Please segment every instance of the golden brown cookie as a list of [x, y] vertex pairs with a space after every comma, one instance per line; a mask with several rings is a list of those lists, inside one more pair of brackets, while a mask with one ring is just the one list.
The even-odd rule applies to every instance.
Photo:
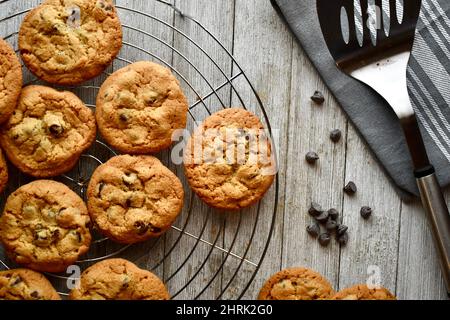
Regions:
[[17, 263], [37, 271], [48, 272], [63, 272], [70, 265], [75, 263], [80, 256], [87, 252], [91, 241], [89, 226], [90, 221], [87, 209], [82, 199], [62, 183], [48, 180], [37, 180], [21, 187], [9, 196], [6, 202], [3, 214], [0, 218], [0, 240], [3, 244], [9, 257]]
[[21, 26], [19, 34], [19, 46], [23, 61], [36, 76], [50, 83], [64, 85], [77, 84], [97, 76], [112, 62], [119, 52], [122, 45], [122, 33], [121, 24], [112, 0], [47, 0], [27, 14]]
[[132, 64], [115, 72], [105, 81], [100, 90], [97, 99], [96, 117], [100, 132], [106, 141], [116, 149], [124, 153], [133, 154], [143, 154], [156, 153], [171, 146], [172, 142], [172, 136], [175, 130], [186, 128], [188, 105], [177, 79], [173, 76], [170, 70], [160, 65], [151, 62], [141, 61]]
[[138, 156], [122, 155], [114, 157], [96, 169], [92, 176], [87, 190], [88, 200], [88, 209], [93, 221], [101, 233], [115, 241], [129, 244], [144, 241], [150, 238], [159, 236], [167, 230], [175, 220], [182, 209], [184, 193], [182, 185], [178, 177], [162, 164], [157, 158], [150, 156]]
[[96, 129], [94, 113], [78, 98], [71, 92], [60, 92], [52, 88], [41, 86], [28, 86], [22, 91], [17, 108], [8, 121], [2, 127], [0, 133], [0, 142], [7, 156], [14, 165], [24, 172], [35, 177], [43, 178], [55, 176], [70, 171], [77, 162], [80, 156], [95, 141]]
[[384, 288], [375, 288], [369, 289], [368, 285], [362, 284], [356, 285], [342, 290], [333, 295], [331, 299], [334, 300], [396, 300], [396, 297], [388, 290]]
[[189, 183], [193, 190], [204, 202], [213, 207], [226, 210], [238, 210], [249, 206], [260, 200], [273, 183], [275, 172], [275, 162], [270, 141], [265, 135], [263, 127], [257, 116], [243, 109], [231, 108], [216, 113], [206, 119], [196, 130], [188, 142], [184, 155], [185, 172]]
[[3, 155], [3, 153], [1, 149], [0, 150], [0, 194], [4, 190], [7, 184], [8, 180], [8, 171], [7, 164]]
[[163, 282], [155, 275], [149, 271], [141, 269], [129, 261], [122, 259], [108, 259], [95, 264], [84, 271], [81, 276], [79, 286], [71, 291], [69, 298], [73, 300], [169, 300], [170, 296]]
[[0, 123], [5, 122], [10, 117], [16, 106], [22, 86], [22, 72], [21, 65], [14, 51], [7, 42], [0, 38]]
[[274, 275], [265, 283], [260, 292], [258, 298], [260, 300], [325, 300], [330, 298], [335, 293], [331, 285], [323, 276], [316, 272], [306, 268], [292, 268], [280, 271]]
[[31, 270], [25, 269], [11, 269], [13, 270], [1, 271], [0, 274], [0, 300], [61, 300], [59, 295], [48, 280], [41, 274]]

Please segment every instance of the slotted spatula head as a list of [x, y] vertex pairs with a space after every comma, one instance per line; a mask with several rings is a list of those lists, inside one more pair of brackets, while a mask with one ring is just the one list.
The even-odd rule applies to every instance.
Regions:
[[323, 35], [330, 52], [339, 68], [346, 73], [372, 87], [386, 99], [400, 118], [412, 113], [412, 110], [406, 86], [406, 70], [414, 39], [415, 31], [421, 7], [421, 0], [317, 0], [317, 11]]

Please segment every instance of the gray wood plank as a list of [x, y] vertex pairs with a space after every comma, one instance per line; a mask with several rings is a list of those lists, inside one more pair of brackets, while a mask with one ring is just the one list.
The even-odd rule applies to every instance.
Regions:
[[[385, 287], [395, 293], [396, 283], [399, 220], [400, 212], [400, 199], [378, 164], [366, 146], [353, 127], [349, 126], [347, 144], [346, 181], [355, 181], [359, 191], [353, 196], [344, 196], [344, 224], [348, 226], [350, 239], [348, 245], [341, 250], [341, 257], [339, 275], [339, 288], [342, 289], [346, 287], [361, 283], [375, 284], [372, 280], [377, 280], [377, 284]], [[360, 215], [361, 206], [370, 206], [374, 211], [372, 217], [366, 221]]]
[[[291, 62], [292, 38], [290, 33], [279, 19], [270, 5], [269, 1], [249, 0], [236, 0], [234, 55], [254, 85], [258, 94], [261, 98], [275, 133], [274, 142], [278, 151], [279, 167], [279, 189], [277, 212], [274, 231], [266, 257], [255, 279], [243, 298], [255, 299], [264, 281], [273, 273], [279, 270], [281, 265], [282, 228], [283, 222], [286, 144], [287, 124], [291, 75]], [[271, 226], [274, 208], [274, 200], [275, 186], [267, 194], [260, 204], [242, 212], [242, 222], [240, 236], [235, 246], [240, 255], [244, 254], [248, 246], [247, 259], [253, 262], [258, 262], [264, 249]], [[224, 298], [231, 298], [239, 291], [256, 269], [250, 263], [244, 263], [239, 270], [234, 280], [229, 283], [239, 266], [238, 261], [230, 260], [225, 266], [223, 282], [225, 286], [230, 283]], [[248, 109], [254, 112], [262, 119], [264, 118], [251, 89], [242, 78], [236, 79], [236, 85]], [[227, 220], [225, 248], [231, 244], [239, 217], [237, 215], [234, 220]], [[233, 93], [233, 106], [239, 106], [243, 105], [237, 95]], [[239, 70], [235, 66], [234, 75]], [[256, 235], [251, 239], [252, 232]], [[254, 230], [255, 221], [257, 225]]]
[[[428, 226], [427, 219], [420, 203], [417, 201], [413, 203], [403, 203], [402, 207], [399, 252], [397, 283], [397, 293], [400, 299], [422, 299], [426, 300], [435, 299], [448, 299], [435, 249], [433, 244], [431, 231]], [[450, 199], [450, 193], [448, 189], [446, 199], [448, 204]]]
[[[347, 122], [342, 112], [299, 47], [295, 45], [292, 78], [292, 93], [289, 120], [289, 150], [287, 156], [287, 171], [283, 255], [283, 268], [298, 266], [302, 266], [314, 269], [327, 277], [334, 286], [338, 284], [339, 247], [334, 240], [325, 248], [307, 234], [305, 227], [314, 220], [307, 214], [312, 200], [322, 205], [324, 209], [335, 208], [342, 213], [342, 185], [344, 181], [344, 173], [346, 150], [346, 132]], [[326, 101], [323, 106], [316, 106], [310, 99], [316, 89], [324, 93]], [[318, 153], [320, 158], [317, 164], [313, 166], [306, 163], [305, 156], [308, 151], [314, 151]], [[334, 129], [339, 129], [343, 132], [342, 140], [335, 145], [329, 138], [329, 132]]]
[[[192, 298], [213, 299], [219, 296], [221, 289], [221, 272], [220, 267], [223, 256], [223, 252], [214, 248], [209, 244], [214, 244], [218, 247], [223, 248], [223, 235], [224, 217], [221, 213], [206, 206], [193, 194], [185, 180], [181, 166], [178, 172], [183, 181], [185, 187], [187, 204], [177, 224], [179, 228], [185, 227], [185, 231], [194, 236], [209, 243], [201, 242], [195, 238], [184, 234], [179, 241], [179, 233], [171, 233], [167, 235], [166, 251], [173, 249], [166, 261], [165, 272], [170, 278], [168, 285], [173, 294], [179, 293], [176, 298], [181, 299]], [[231, 75], [231, 61], [220, 46], [203, 30], [193, 21], [177, 14], [174, 25], [189, 37], [175, 31], [174, 38], [174, 46], [178, 52], [174, 53], [173, 65], [183, 76], [187, 81], [181, 81], [191, 105], [198, 101], [199, 96], [203, 98], [220, 85]], [[197, 0], [193, 1], [175, 1], [176, 6], [186, 14], [193, 17], [206, 26], [222, 42], [225, 47], [231, 48], [233, 33], [233, 1], [218, 1]], [[229, 106], [230, 96], [229, 91], [223, 89], [205, 99], [204, 103], [200, 103], [191, 110], [187, 128], [192, 132], [197, 122], [204, 120], [209, 114]], [[188, 203], [192, 198], [190, 209]]]

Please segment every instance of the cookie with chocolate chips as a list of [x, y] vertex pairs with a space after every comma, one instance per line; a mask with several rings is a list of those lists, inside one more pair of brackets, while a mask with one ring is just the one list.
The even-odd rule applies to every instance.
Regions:
[[71, 170], [83, 152], [90, 147], [96, 137], [96, 127], [94, 114], [80, 99], [70, 92], [61, 92], [51, 88], [42, 86], [28, 86], [22, 90], [17, 108], [7, 122], [0, 129], [0, 142], [9, 160], [22, 171], [35, 177], [44, 178], [56, 176]]
[[206, 119], [195, 131], [185, 148], [184, 159], [185, 172], [189, 183], [193, 190], [204, 202], [213, 207], [225, 210], [239, 210], [255, 203], [261, 199], [273, 183], [276, 172], [276, 165], [270, 140], [265, 134], [263, 126], [257, 116], [247, 110], [236, 108], [229, 108], [216, 113]]
[[26, 269], [11, 269], [13, 270], [1, 271], [0, 274], [0, 300], [60, 300], [61, 298], [49, 281], [40, 273]]
[[100, 90], [97, 99], [96, 117], [100, 132], [106, 141], [116, 149], [123, 153], [132, 154], [144, 154], [155, 153], [172, 146], [172, 137], [175, 131], [186, 127], [188, 104], [177, 79], [173, 76], [170, 70], [158, 64], [146, 61], [140, 61], [132, 64], [115, 72], [105, 81]]
[[120, 155], [112, 158], [104, 164], [98, 167], [93, 174], [87, 190], [88, 200], [88, 209], [92, 219], [99, 231], [116, 242], [131, 244], [143, 241], [153, 237], [158, 237], [170, 227], [182, 209], [184, 193], [182, 185], [178, 177], [162, 164], [157, 158], [150, 156], [140, 156]]
[[341, 290], [331, 297], [332, 300], [396, 300], [396, 298], [390, 291], [385, 288], [381, 287], [375, 288], [370, 288], [365, 284], [360, 284]]
[[155, 275], [149, 271], [141, 269], [129, 261], [122, 259], [107, 259], [91, 266], [82, 273], [78, 287], [72, 290], [69, 296], [70, 300], [169, 300], [170, 296], [163, 282]]
[[0, 221], [0, 239], [8, 256], [17, 263], [37, 271], [48, 272], [64, 272], [69, 265], [74, 264], [80, 256], [87, 252], [91, 241], [91, 237], [89, 229], [90, 218], [86, 207], [82, 199], [62, 183], [48, 180], [37, 180], [19, 188], [8, 197]]
[[14, 51], [7, 42], [0, 38], [0, 123], [5, 122], [10, 117], [16, 106], [22, 87], [22, 71], [20, 62]]
[[47, 0], [28, 13], [22, 23], [19, 34], [19, 46], [22, 59], [28, 68], [38, 77], [53, 84], [70, 85], [77, 84], [97, 76], [112, 62], [119, 52], [122, 45], [122, 27], [112, 0]]
[[305, 268], [289, 268], [281, 271], [272, 276], [264, 285], [260, 291], [258, 299], [261, 300], [327, 300], [335, 293], [330, 283], [320, 274], [312, 270]]

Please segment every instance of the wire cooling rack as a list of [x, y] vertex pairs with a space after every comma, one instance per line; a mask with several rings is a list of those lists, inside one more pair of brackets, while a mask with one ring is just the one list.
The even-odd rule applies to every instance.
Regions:
[[[122, 257], [134, 262], [140, 267], [153, 271], [165, 281], [173, 299], [227, 299], [256, 298], [245, 294], [253, 282], [266, 253], [273, 230], [277, 208], [278, 188], [278, 175], [273, 187], [259, 204], [237, 213], [218, 212], [204, 205], [190, 190], [185, 180], [182, 166], [171, 161], [171, 150], [156, 155], [179, 176], [185, 187], [185, 205], [182, 213], [171, 229], [162, 237], [134, 245], [122, 245], [114, 243], [93, 231], [94, 239], [89, 253], [76, 263], [81, 271], [96, 262], [113, 257]], [[190, 102], [188, 128], [192, 131], [195, 125], [214, 112], [230, 106], [240, 106], [258, 114], [272, 137], [271, 127], [261, 100], [248, 78], [227, 47], [232, 47], [232, 40], [224, 43], [192, 16], [187, 15], [172, 3], [160, 0], [146, 1], [117, 1], [116, 5], [123, 25], [123, 49], [110, 68], [97, 78], [76, 87], [56, 87], [75, 92], [88, 107], [95, 108], [95, 97], [103, 81], [114, 71], [130, 63], [141, 60], [150, 60], [168, 66], [180, 81]], [[117, 153], [104, 143], [100, 136], [93, 147], [82, 156], [76, 168], [72, 172], [54, 179], [65, 183], [85, 199], [85, 190], [94, 169]], [[18, 51], [17, 40], [20, 24], [25, 14], [32, 8], [39, 4], [40, 0], [0, 0], [0, 35]], [[2, 209], [8, 195], [22, 185], [32, 180], [9, 164], [10, 182], [0, 200]], [[72, 274], [46, 274], [62, 296], [68, 296], [68, 283], [76, 279], [77, 273]], [[18, 267], [7, 258], [2, 247], [0, 253], [0, 270]], [[44, 84], [23, 67], [25, 84]]]

